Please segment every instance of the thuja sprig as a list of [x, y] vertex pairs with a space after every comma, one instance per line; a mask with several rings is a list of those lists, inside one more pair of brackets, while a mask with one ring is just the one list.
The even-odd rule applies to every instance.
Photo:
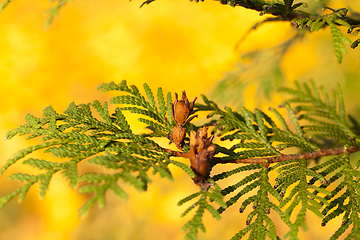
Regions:
[[[229, 172], [225, 172], [214, 176], [213, 179], [217, 181], [225, 178], [231, 175], [246, 171], [258, 169], [261, 169], [250, 174], [237, 183], [222, 190], [222, 194], [225, 196], [236, 190], [241, 189], [237, 194], [229, 199], [226, 203], [226, 207], [221, 207], [217, 210], [221, 213], [239, 200], [243, 196], [247, 196], [248, 198], [242, 202], [239, 212], [243, 213], [248, 206], [248, 205], [252, 204], [252, 209], [246, 219], [246, 223], [247, 227], [241, 230], [233, 236], [232, 240], [242, 239], [243, 236], [249, 232], [249, 239], [265, 239], [265, 235], [271, 239], [277, 239], [276, 229], [275, 224], [268, 215], [270, 213], [271, 209], [278, 213], [282, 220], [290, 227], [292, 226], [288, 216], [273, 202], [269, 200], [269, 195], [271, 195], [281, 202], [281, 196], [273, 187], [269, 182], [269, 178], [268, 174], [272, 169], [265, 166], [265, 164], [254, 164], [237, 168]], [[249, 194], [254, 190], [259, 189], [254, 195]]]
[[202, 220], [203, 219], [203, 215], [206, 209], [213, 217], [219, 220], [221, 219], [220, 213], [212, 206], [211, 202], [217, 202], [221, 207], [226, 207], [220, 187], [215, 183], [212, 188], [210, 188], [206, 191], [201, 190], [184, 198], [178, 202], [178, 207], [198, 197], [198, 200], [190, 206], [183, 212], [182, 217], [184, 217], [191, 211], [196, 208], [197, 208], [196, 212], [192, 219], [185, 224], [182, 230], [186, 232], [185, 239], [197, 239], [197, 235], [199, 228], [203, 232], [205, 232], [205, 227]]
[[[40, 184], [40, 197], [44, 196], [52, 176], [59, 171], [68, 179], [71, 187], [75, 188], [80, 181], [84, 185], [78, 192], [93, 195], [80, 211], [83, 215], [93, 203], [98, 202], [100, 206], [104, 206], [104, 195], [109, 189], [124, 199], [126, 195], [119, 184], [118, 180], [129, 183], [139, 190], [143, 191], [147, 189], [147, 185], [151, 182], [148, 173], [151, 168], [153, 174], [159, 173], [163, 177], [173, 180], [168, 165], [173, 164], [183, 169], [192, 177], [195, 177], [190, 168], [184, 164], [173, 159], [169, 160], [169, 154], [155, 142], [151, 140], [152, 136], [165, 136], [172, 123], [165, 117], [167, 110], [166, 105], [161, 88], [158, 89], [158, 98], [159, 110], [156, 106], [153, 95], [149, 87], [145, 83], [144, 87], [148, 100], [143, 97], [135, 86], [128, 87], [125, 80], [120, 84], [110, 83], [99, 86], [105, 91], [115, 90], [122, 91], [128, 94], [111, 99], [111, 102], [130, 104], [131, 108], [125, 107], [116, 109], [113, 114], [109, 114], [107, 103], [102, 104], [96, 100], [90, 104], [84, 104], [76, 105], [72, 102], [62, 115], [58, 113], [51, 107], [47, 107], [44, 111], [43, 118], [37, 118], [31, 115], [26, 116], [27, 123], [7, 133], [6, 139], [10, 139], [17, 135], [28, 135], [28, 139], [37, 137], [41, 137], [42, 143], [25, 149], [13, 155], [0, 170], [1, 175], [9, 167], [33, 152], [42, 149], [56, 157], [69, 159], [60, 163], [52, 162], [41, 159], [28, 159], [22, 162], [41, 170], [46, 170], [46, 173], [37, 175], [17, 174], [10, 176], [10, 179], [25, 182], [25, 186], [0, 199], [1, 207], [20, 193], [20, 201], [24, 198], [29, 188], [36, 183]], [[148, 122], [154, 133], [146, 136], [132, 133], [130, 126], [122, 112], [125, 110], [151, 118], [149, 119], [140, 118], [139, 121]], [[89, 164], [94, 164], [115, 170], [115, 174], [93, 174], [87, 173], [81, 176], [78, 175], [78, 164], [87, 159]], [[93, 116], [93, 109], [98, 113], [100, 119]]]
[[[358, 234], [358, 178], [360, 174], [356, 168], [360, 163], [351, 164], [348, 156], [360, 150], [358, 133], [360, 124], [353, 118], [347, 120], [341, 88], [336, 86], [331, 99], [323, 89], [312, 82], [301, 85], [296, 82], [296, 89], [282, 87], [279, 91], [289, 93], [293, 96], [282, 104], [288, 114], [282, 114], [274, 108], [269, 108], [269, 114], [259, 109], [252, 111], [243, 107], [239, 113], [226, 106], [224, 111], [214, 102], [202, 95], [203, 103], [190, 102], [184, 90], [180, 99], [176, 93], [174, 102], [170, 92], [165, 99], [162, 89], [158, 88], [156, 97], [148, 85], [144, 84], [144, 96], [136, 86], [128, 86], [125, 80], [118, 84], [113, 83], [103, 84], [98, 88], [104, 91], [116, 91], [120, 94], [109, 101], [120, 106], [110, 113], [108, 104], [97, 101], [87, 104], [71, 104], [61, 115], [51, 107], [46, 107], [42, 119], [28, 114], [25, 124], [7, 133], [7, 140], [17, 135], [28, 135], [27, 139], [40, 138], [41, 143], [20, 151], [12, 156], [0, 170], [0, 174], [23, 158], [22, 163], [43, 171], [39, 174], [16, 173], [10, 176], [10, 180], [22, 181], [24, 185], [0, 199], [0, 208], [18, 195], [21, 202], [32, 185], [38, 184], [40, 198], [44, 197], [54, 174], [60, 173], [68, 180], [71, 187], [76, 188], [81, 181], [81, 186], [78, 190], [80, 194], [90, 194], [90, 198], [80, 210], [80, 215], [84, 215], [96, 202], [102, 208], [106, 201], [105, 195], [109, 190], [124, 200], [128, 196], [122, 186], [127, 183], [140, 191], [146, 191], [154, 173], [173, 181], [169, 165], [174, 165], [182, 169], [200, 187], [199, 191], [181, 200], [178, 205], [197, 199], [195, 203], [185, 210], [183, 217], [196, 209], [195, 214], [183, 228], [188, 239], [196, 239], [199, 230], [205, 231], [203, 216], [206, 210], [216, 219], [220, 219], [222, 213], [237, 204], [243, 213], [249, 204], [253, 206], [246, 219], [247, 226], [236, 234], [232, 239], [240, 239], [247, 233], [250, 239], [277, 239], [276, 226], [268, 214], [273, 209], [290, 229], [287, 236], [296, 240], [300, 226], [306, 230], [306, 212], [310, 210], [322, 219], [324, 224], [343, 214], [343, 223], [331, 238], [336, 239], [352, 225], [350, 237]], [[150, 133], [134, 134], [124, 114], [124, 110], [139, 115], [139, 121], [148, 125]], [[83, 161], [111, 170], [111, 174], [103, 171], [79, 175], [78, 164]], [[26, 157], [30, 154], [42, 149], [56, 157], [65, 159], [60, 162]], [[222, 173], [212, 176], [212, 170], [216, 165], [230, 163], [242, 164]], [[198, 112], [207, 112], [208, 121], [199, 126], [191, 123]], [[154, 137], [168, 138], [179, 150], [163, 147], [156, 142]], [[325, 156], [334, 156], [334, 158], [310, 168], [306, 165], [309, 159], [320, 159]], [[222, 188], [222, 180], [240, 173], [247, 175]], [[298, 148], [299, 153], [285, 154], [284, 149]], [[221, 146], [221, 141], [233, 141], [232, 146], [228, 148]], [[294, 210], [298, 205], [300, 209], [293, 223], [289, 218], [295, 215]], [[278, 175], [274, 184], [269, 176], [274, 170]], [[174, 157], [181, 157], [189, 160], [185, 163]], [[213, 143], [216, 136], [220, 137], [220, 143]], [[214, 203], [220, 207], [215, 209]]]
[[[360, 220], [358, 215], [359, 211], [359, 183], [358, 178], [360, 174], [357, 169], [360, 164], [358, 160], [355, 164], [351, 164], [348, 153], [345, 153], [334, 158], [329, 159], [320, 165], [313, 167], [313, 169], [324, 169], [319, 173], [325, 177], [326, 176], [332, 175], [327, 183], [320, 186], [323, 189], [328, 188], [331, 194], [322, 198], [329, 203], [323, 206], [322, 213], [324, 215], [322, 225], [324, 226], [333, 219], [338, 217], [342, 217], [342, 224], [329, 239], [338, 239], [346, 230], [352, 226], [351, 232], [347, 238], [352, 239], [359, 235], [360, 230], [359, 227]], [[334, 169], [337, 169], [336, 174], [333, 174]]]
[[328, 95], [322, 86], [319, 90], [313, 81], [310, 81], [311, 87], [305, 82], [301, 87], [296, 81], [296, 89], [280, 88], [279, 91], [291, 94], [293, 98], [287, 100], [286, 103], [294, 103], [298, 104], [295, 109], [296, 112], [301, 114], [298, 117], [299, 121], [303, 119], [313, 123], [302, 127], [305, 133], [309, 132], [313, 133], [311, 137], [328, 137], [346, 141], [358, 141], [355, 134], [352, 130], [346, 118], [345, 108], [342, 91], [339, 85], [332, 91], [333, 98], [331, 101]]
[[[311, 31], [318, 31], [324, 27], [329, 26], [334, 40], [335, 55], [338, 62], [341, 63], [343, 55], [347, 53], [344, 43], [349, 44], [351, 43], [350, 39], [341, 33], [339, 26], [347, 27], [347, 33], [352, 33], [353, 29], [357, 28], [359, 24], [359, 21], [346, 17], [348, 11], [345, 7], [337, 10], [327, 7], [324, 9], [331, 9], [332, 13], [321, 16], [312, 16], [306, 17], [296, 18], [292, 20], [292, 24], [296, 27], [300, 29], [307, 28]], [[351, 44], [351, 48], [356, 48], [359, 42], [359, 38]], [[357, 33], [357, 29], [353, 33], [355, 36]]]
[[[313, 180], [318, 180], [327, 185], [327, 182], [323, 176], [312, 169], [308, 169], [306, 159], [294, 160], [286, 162], [282, 162], [274, 166], [277, 170], [278, 173], [276, 186], [274, 186], [282, 196], [286, 195], [282, 200], [279, 207], [281, 208], [285, 208], [285, 215], [289, 216], [293, 215], [294, 208], [300, 205], [300, 211], [297, 215], [296, 219], [287, 235], [292, 237], [297, 236], [299, 227], [302, 227], [305, 231], [307, 228], [305, 218], [308, 209], [322, 219], [322, 215], [320, 211], [321, 203], [328, 205], [328, 202], [321, 197], [317, 196], [314, 192], [319, 192], [327, 195], [331, 195], [331, 192], [327, 191], [312, 184], [308, 184], [307, 180], [308, 176], [313, 177]], [[286, 196], [287, 190], [292, 184], [293, 188]]]

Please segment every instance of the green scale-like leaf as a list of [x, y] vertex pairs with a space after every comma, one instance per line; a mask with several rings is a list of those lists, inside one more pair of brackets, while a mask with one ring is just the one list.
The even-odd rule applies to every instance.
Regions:
[[307, 209], [311, 211], [320, 217], [322, 217], [320, 210], [321, 206], [320, 202], [324, 204], [328, 204], [325, 200], [321, 199], [314, 194], [313, 195], [314, 190], [318, 192], [320, 191], [324, 194], [330, 194], [330, 191], [323, 191], [319, 188], [315, 186], [309, 186], [307, 180], [307, 176], [313, 176], [313, 181], [318, 180], [323, 181], [325, 180], [323, 176], [313, 170], [308, 169], [306, 166], [306, 160], [302, 159], [302, 160], [295, 161], [287, 165], [285, 165], [282, 163], [275, 166], [274, 168], [279, 167], [277, 171], [279, 172], [277, 186], [278, 191], [285, 193], [290, 185], [296, 184], [291, 191], [281, 202], [280, 207], [282, 208], [286, 206], [285, 214], [291, 216], [295, 207], [300, 205], [300, 211], [295, 221], [291, 227], [291, 229], [288, 235], [296, 236], [298, 232], [298, 229], [300, 226], [304, 229], [306, 229], [305, 220], [305, 214]]
[[214, 186], [207, 191], [200, 190], [199, 192], [192, 194], [184, 199], [180, 200], [178, 204], [179, 206], [196, 198], [199, 197], [197, 201], [186, 209], [182, 215], [183, 216], [187, 215], [189, 212], [197, 207], [197, 211], [191, 220], [186, 223], [182, 229], [184, 231], [186, 231], [185, 239], [197, 239], [197, 235], [198, 229], [205, 232], [205, 227], [204, 227], [202, 218], [205, 211], [206, 210], [211, 213], [212, 216], [218, 220], [221, 220], [220, 212], [213, 207], [209, 202], [214, 201], [224, 207], [227, 206], [223, 200], [223, 196], [220, 192], [221, 189], [215, 183]]
[[[332, 22], [328, 20], [329, 21], [326, 21], [330, 27], [332, 35], [333, 35], [335, 51], [335, 55], [337, 59], [337, 60], [340, 64], [342, 61], [342, 55], [346, 54], [347, 52], [343, 44], [343, 42], [349, 44], [352, 42], [345, 36], [343, 35], [342, 34], [338, 27]], [[337, 23], [336, 20], [335, 22]], [[338, 18], [337, 20], [339, 20]]]
[[[165, 105], [165, 103], [161, 87], [158, 90], [158, 102], [160, 110], [156, 107], [155, 99], [153, 94], [150, 88], [147, 84], [144, 84], [144, 88], [147, 96], [148, 101], [141, 95], [138, 89], [134, 85], [127, 87], [126, 81], [122, 81], [120, 85], [116, 86], [113, 82], [108, 85], [102, 85], [101, 88], [105, 91], [115, 90], [119, 91], [123, 91], [131, 95], [123, 95], [112, 98], [109, 102], [116, 104], [123, 104], [132, 105], [132, 107], [124, 107], [121, 109], [130, 111], [130, 112], [147, 116], [155, 120], [156, 122], [147, 119], [141, 118], [139, 119], [140, 121], [148, 124], [158, 130], [165, 132], [170, 132], [173, 122], [171, 114], [171, 95], [168, 94], [168, 106], [166, 110]], [[168, 118], [165, 117], [167, 109], [168, 113]], [[165, 126], [164, 127], [158, 124], [159, 123]], [[167, 122], [169, 118], [170, 122]]]
[[[346, 116], [342, 92], [338, 85], [337, 88], [333, 93], [333, 101], [331, 104], [327, 94], [325, 94], [323, 88], [319, 88], [323, 94], [322, 98], [314, 83], [312, 83], [312, 92], [309, 86], [305, 83], [302, 88], [297, 82], [297, 86], [298, 86], [296, 90], [288, 88], [281, 88], [280, 91], [286, 92], [291, 94], [295, 97], [285, 102], [297, 102], [305, 105], [297, 106], [297, 110], [301, 110], [302, 115], [300, 117], [311, 121], [317, 125], [306, 125], [301, 127], [307, 132], [312, 131], [318, 132], [315, 136], [323, 136], [338, 137], [339, 139], [352, 138], [356, 137], [352, 132], [346, 120]], [[318, 110], [318, 112], [323, 112], [321, 121], [314, 117], [313, 112]], [[309, 117], [306, 117], [307, 111], [309, 111]], [[310, 102], [311, 107], [308, 106]]]
[[170, 160], [169, 162], [174, 165], [180, 168], [185, 172], [192, 178], [196, 177], [195, 176], [195, 173], [193, 171], [189, 166], [185, 164], [174, 160]]
[[277, 239], [276, 229], [274, 224], [267, 214], [269, 213], [270, 209], [274, 209], [283, 218], [285, 223], [291, 227], [292, 225], [289, 220], [288, 216], [287, 216], [274, 204], [269, 200], [268, 196], [269, 194], [273, 196], [279, 200], [282, 197], [273, 188], [269, 182], [268, 174], [270, 170], [267, 168], [263, 168], [258, 172], [259, 178], [257, 185], [259, 188], [256, 195], [247, 198], [241, 205], [240, 212], [244, 211], [247, 205], [254, 203], [253, 209], [247, 217], [247, 223], [249, 226], [236, 234], [232, 239], [239, 239], [247, 233], [249, 232], [249, 239], [265, 239], [266, 235], [272, 239]]
[[[344, 177], [344, 181], [337, 185], [335, 189], [331, 191], [332, 195], [326, 198], [329, 202], [329, 204], [325, 206], [322, 212], [324, 215], [323, 222], [326, 223], [337, 217], [344, 213], [343, 220], [344, 224], [339, 227], [332, 236], [331, 239], [337, 239], [352, 225], [353, 227], [346, 239], [353, 239], [354, 236], [359, 236], [359, 229], [357, 225], [360, 222], [358, 214], [360, 197], [359, 196], [359, 188], [358, 183], [354, 181], [354, 175], [358, 175], [358, 171], [353, 169], [348, 157], [344, 155], [345, 156], [334, 159], [338, 161], [342, 163], [341, 164], [337, 171], [341, 168], [343, 169], [334, 175], [338, 178], [342, 176]], [[345, 190], [345, 192], [340, 192]], [[341, 193], [340, 195], [337, 193]]]

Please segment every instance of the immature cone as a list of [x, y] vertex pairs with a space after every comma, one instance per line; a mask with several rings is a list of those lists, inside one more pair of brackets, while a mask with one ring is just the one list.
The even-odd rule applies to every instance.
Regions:
[[186, 133], [186, 129], [180, 126], [175, 126], [173, 129], [172, 134], [170, 134], [171, 139], [173, 140], [175, 144], [178, 149], [182, 150], [182, 146], [181, 145], [185, 137]]
[[197, 130], [196, 135], [194, 131], [191, 131], [190, 134], [190, 146], [194, 146], [194, 150], [195, 148], [196, 152], [200, 152], [202, 149], [207, 148], [209, 147], [212, 141], [214, 136], [213, 135], [208, 138], [207, 137], [208, 126], [204, 126], [203, 128], [198, 129], [198, 132]]
[[172, 115], [176, 125], [168, 136], [170, 140], [174, 141], [175, 144], [178, 149], [182, 150], [182, 146], [181, 146], [186, 134], [186, 129], [182, 127], [198, 115], [191, 116], [193, 117], [188, 118], [191, 113], [192, 109], [193, 111], [194, 104], [197, 98], [194, 99], [192, 103], [190, 103], [186, 95], [186, 91], [182, 91], [182, 95], [180, 100], [178, 100], [178, 96], [176, 92], [175, 95], [175, 99], [174, 103], [171, 104], [172, 110]]
[[196, 133], [193, 131], [190, 132], [190, 145], [189, 158], [191, 163], [191, 167], [194, 172], [196, 176], [193, 178], [194, 182], [205, 190], [207, 190], [212, 184], [206, 182], [205, 180], [211, 169], [210, 161], [213, 157], [215, 153], [215, 145], [211, 145], [211, 142], [214, 136], [207, 137], [207, 133], [208, 127], [204, 126], [203, 128], [199, 129]]
[[176, 121], [177, 126], [182, 126], [191, 121], [191, 120], [198, 115], [193, 116], [188, 119], [189, 116], [192, 110], [193, 110], [194, 104], [197, 98], [194, 99], [192, 103], [189, 103], [189, 101], [186, 95], [186, 94], [185, 90], [184, 92], [183, 90], [182, 95], [180, 100], [178, 100], [178, 96], [176, 92], [175, 95], [175, 99], [174, 103], [171, 104], [172, 108], [172, 113], [175, 123]]

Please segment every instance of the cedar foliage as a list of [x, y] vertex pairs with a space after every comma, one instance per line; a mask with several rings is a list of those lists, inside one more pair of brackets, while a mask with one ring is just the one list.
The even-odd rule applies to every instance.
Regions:
[[[287, 114], [283, 114], [275, 108], [270, 107], [267, 113], [258, 109], [252, 111], [242, 107], [238, 112], [228, 107], [223, 109], [203, 95], [201, 103], [196, 103], [192, 113], [206, 112], [209, 120], [201, 125], [185, 124], [187, 134], [207, 126], [211, 128], [211, 133], [219, 136], [221, 141], [233, 141], [230, 149], [216, 143], [216, 155], [209, 160], [212, 169], [218, 164], [239, 163], [232, 169], [213, 176], [209, 169], [206, 178], [209, 188], [200, 187], [198, 191], [180, 200], [177, 205], [190, 204], [181, 216], [189, 215], [193, 216], [183, 228], [186, 239], [197, 239], [198, 230], [206, 231], [203, 221], [205, 210], [219, 221], [223, 212], [235, 206], [239, 207], [239, 212], [244, 213], [245, 209], [252, 205], [246, 219], [247, 226], [234, 235], [232, 239], [240, 239], [246, 235], [250, 239], [281, 238], [298, 239], [299, 229], [307, 230], [306, 217], [309, 210], [322, 219], [323, 225], [336, 218], [342, 218], [342, 223], [334, 232], [331, 239], [338, 239], [346, 230], [350, 231], [345, 239], [356, 239], [360, 236], [359, 201], [359, 172], [360, 160], [351, 158], [352, 154], [360, 150], [360, 124], [355, 118], [346, 115], [341, 88], [337, 86], [331, 95], [311, 81], [302, 85], [297, 82], [295, 88], [280, 88], [278, 91], [292, 95], [280, 106], [286, 109]], [[174, 164], [194, 179], [197, 173], [187, 164], [172, 156], [189, 157], [190, 137], [183, 139], [183, 151], [175, 151], [161, 147], [153, 138], [167, 138], [176, 125], [172, 115], [172, 93], [164, 94], [160, 87], [155, 94], [147, 84], [143, 85], [146, 96], [142, 95], [136, 85], [128, 86], [125, 80], [118, 84], [112, 82], [103, 84], [98, 88], [103, 91], [117, 91], [120, 95], [111, 99], [109, 103], [120, 105], [113, 113], [109, 113], [107, 102], [101, 103], [96, 100], [91, 103], [77, 105], [73, 103], [62, 113], [58, 113], [50, 106], [44, 109], [43, 117], [26, 116], [27, 123], [9, 132], [5, 139], [10, 139], [17, 135], [26, 135], [27, 139], [40, 138], [41, 143], [16, 152], [0, 170], [0, 175], [18, 161], [40, 170], [40, 174], [15, 173], [8, 179], [23, 182], [22, 186], [0, 198], [0, 209], [17, 196], [20, 202], [25, 198], [28, 191], [33, 185], [38, 185], [40, 198], [44, 197], [54, 174], [61, 173], [69, 182], [70, 187], [78, 189], [79, 194], [92, 195], [79, 211], [82, 216], [96, 203], [102, 208], [106, 202], [105, 194], [109, 190], [125, 200], [128, 196], [121, 186], [128, 184], [140, 191], [146, 191], [151, 181], [151, 175], [159, 174], [162, 178], [173, 180], [169, 166]], [[312, 32], [329, 27], [333, 37], [336, 60], [340, 63], [346, 51], [344, 44], [350, 44], [351, 40], [342, 33], [341, 28], [347, 28], [347, 32], [356, 35], [360, 29], [360, 20], [348, 17], [348, 9], [342, 8], [325, 15], [300, 11], [299, 7], [307, 7], [307, 3], [294, 3], [294, 1], [222, 0], [221, 4], [251, 9], [272, 16], [254, 25], [253, 29], [267, 22], [288, 21], [296, 28]], [[152, 133], [134, 134], [124, 114], [125, 111], [140, 115], [139, 121], [148, 125]], [[111, 170], [111, 173], [86, 173], [79, 175], [78, 164], [83, 161]], [[275, 211], [290, 230], [285, 236], [278, 236], [275, 223], [269, 216], [269, 211]], [[59, 163], [30, 157], [29, 154], [39, 150], [67, 160]], [[51, 23], [58, 13], [70, 0], [57, 0], [49, 11], [46, 26]], [[225, 187], [222, 180], [243, 172], [249, 175]], [[285, 149], [298, 149], [298, 154], [285, 154]], [[275, 186], [268, 178], [273, 173], [277, 174]], [[0, 6], [1, 11], [13, 0], [6, 0]], [[351, 48], [357, 48], [360, 38], [352, 41]], [[312, 159], [316, 159], [316, 165], [310, 168], [307, 163]], [[286, 49], [292, 40], [280, 46]], [[145, 6], [155, 0], [144, 1]], [[298, 37], [305, 33], [299, 31]], [[297, 206], [301, 211], [294, 211]]]
[[[253, 112], [243, 107], [239, 113], [226, 106], [223, 111], [216, 103], [202, 95], [203, 103], [196, 103], [192, 112], [207, 112], [208, 121], [200, 126], [187, 123], [194, 131], [208, 125], [213, 134], [218, 134], [221, 141], [233, 141], [232, 147], [228, 148], [216, 144], [216, 155], [209, 160], [213, 168], [218, 164], [239, 163], [232, 169], [213, 176], [209, 170], [206, 181], [212, 186], [208, 189], [201, 187], [198, 191], [180, 200], [178, 206], [192, 202], [182, 215], [194, 214], [192, 218], [183, 228], [186, 239], [197, 239], [198, 230], [205, 232], [203, 217], [206, 210], [216, 219], [221, 219], [221, 214], [233, 205], [240, 207], [240, 214], [250, 205], [253, 205], [246, 219], [247, 227], [240, 230], [232, 239], [240, 239], [247, 233], [249, 239], [282, 238], [297, 239], [299, 228], [307, 230], [306, 219], [308, 211], [315, 213], [325, 224], [335, 218], [342, 218], [343, 223], [334, 233], [331, 239], [337, 239], [349, 228], [348, 240], [359, 236], [359, 172], [360, 160], [350, 160], [351, 154], [360, 150], [359, 123], [353, 118], [347, 118], [340, 85], [335, 87], [331, 99], [325, 89], [317, 86], [311, 80], [310, 83], [296, 84], [295, 88], [280, 88], [279, 91], [292, 95], [282, 106], [288, 113], [284, 115], [274, 108], [269, 108], [269, 113], [256, 109]], [[31, 187], [38, 182], [40, 198], [44, 197], [54, 174], [59, 172], [68, 179], [70, 187], [75, 188], [80, 184], [79, 193], [92, 195], [79, 211], [82, 216], [96, 203], [102, 208], [106, 203], [105, 192], [111, 191], [125, 200], [128, 194], [122, 188], [123, 184], [128, 184], [141, 191], [146, 191], [152, 174], [158, 174], [162, 177], [173, 180], [169, 165], [174, 165], [182, 169], [190, 178], [194, 178], [195, 174], [188, 164], [171, 157], [181, 155], [186, 158], [190, 139], [184, 138], [184, 152], [170, 150], [162, 147], [154, 141], [154, 137], [166, 138], [175, 125], [171, 112], [172, 95], [167, 93], [166, 101], [161, 87], [154, 94], [147, 84], [143, 84], [146, 96], [142, 95], [136, 86], [128, 86], [125, 80], [118, 84], [112, 82], [98, 86], [101, 91], [117, 91], [119, 95], [111, 99], [109, 103], [120, 105], [113, 113], [109, 113], [107, 102], [101, 103], [96, 100], [92, 103], [76, 105], [72, 102], [63, 113], [57, 113], [51, 106], [44, 109], [43, 117], [39, 118], [31, 115], [26, 116], [27, 123], [9, 132], [5, 139], [10, 139], [17, 135], [27, 135], [27, 139], [40, 138], [41, 143], [22, 150], [12, 156], [0, 170], [1, 175], [8, 167], [23, 159], [22, 163], [43, 171], [37, 175], [18, 173], [11, 175], [9, 179], [23, 182], [23, 186], [0, 198], [0, 208], [18, 195], [21, 202]], [[152, 132], [145, 134], [134, 134], [123, 113], [125, 111], [140, 115], [139, 121], [147, 124]], [[78, 164], [83, 161], [113, 170], [110, 174], [97, 172], [78, 174]], [[285, 236], [277, 236], [276, 225], [268, 214], [274, 210], [290, 229]], [[28, 157], [31, 153], [39, 149], [56, 157], [69, 159], [60, 163]], [[224, 187], [222, 180], [242, 172], [248, 172], [247, 176]], [[299, 150], [299, 154], [285, 154], [283, 150], [295, 148]], [[275, 186], [268, 178], [274, 171], [277, 175]], [[308, 161], [315, 158], [317, 163], [314, 167], [308, 167]], [[296, 206], [300, 207], [300, 212], [293, 212]], [[289, 220], [295, 215], [295, 221]], [[325, 159], [324, 156], [333, 156]]]

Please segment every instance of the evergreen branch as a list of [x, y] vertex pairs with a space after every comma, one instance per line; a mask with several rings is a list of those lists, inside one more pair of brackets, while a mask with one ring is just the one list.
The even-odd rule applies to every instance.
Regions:
[[[173, 116], [175, 111], [171, 105], [172, 98], [169, 92], [166, 102], [162, 90], [158, 88], [156, 100], [148, 84], [144, 84], [146, 96], [141, 95], [137, 86], [128, 86], [124, 80], [121, 84], [110, 83], [101, 85], [103, 91], [120, 91], [122, 95], [112, 99], [112, 103], [128, 104], [116, 109], [113, 114], [109, 113], [107, 104], [96, 101], [92, 103], [76, 105], [72, 102], [63, 114], [58, 114], [50, 106], [44, 110], [43, 119], [27, 115], [26, 124], [6, 134], [8, 139], [17, 135], [28, 135], [28, 138], [41, 137], [42, 143], [19, 152], [10, 159], [0, 171], [1, 173], [20, 159], [37, 150], [42, 149], [56, 157], [64, 157], [70, 160], [60, 163], [31, 158], [26, 159], [22, 163], [47, 172], [37, 175], [19, 173], [11, 175], [9, 179], [23, 181], [24, 185], [8, 195], [0, 198], [0, 207], [19, 194], [22, 201], [31, 186], [38, 182], [40, 189], [40, 198], [44, 197], [52, 177], [55, 173], [60, 172], [67, 178], [71, 187], [76, 188], [78, 181], [83, 182], [78, 193], [92, 196], [79, 211], [82, 216], [95, 202], [101, 207], [105, 206], [106, 200], [105, 195], [109, 190], [124, 200], [128, 196], [119, 183], [126, 183], [140, 191], [147, 191], [151, 173], [173, 181], [169, 165], [178, 166], [191, 177], [201, 190], [179, 201], [178, 206], [195, 200], [181, 215], [184, 216], [195, 210], [195, 214], [183, 228], [186, 233], [185, 238], [196, 239], [199, 230], [204, 231], [203, 214], [207, 211], [218, 221], [222, 213], [243, 198], [240, 208], [241, 213], [252, 203], [253, 207], [246, 219], [247, 227], [239, 231], [232, 239], [238, 239], [248, 233], [250, 239], [277, 239], [276, 226], [268, 214], [273, 209], [290, 229], [287, 235], [296, 240], [300, 226], [306, 230], [305, 218], [308, 209], [323, 220], [323, 224], [342, 215], [344, 223], [334, 234], [333, 238], [340, 236], [344, 231], [352, 226], [348, 239], [359, 234], [359, 208], [360, 174], [356, 167], [360, 167], [360, 160], [353, 166], [350, 162], [348, 155], [360, 151], [360, 143], [357, 137], [359, 123], [350, 117], [353, 127], [347, 122], [343, 95], [338, 85], [331, 100], [321, 86], [317, 88], [314, 83], [301, 85], [297, 84], [295, 89], [283, 88], [282, 92], [287, 92], [295, 96], [286, 103], [298, 103], [295, 107], [284, 104], [293, 127], [289, 126], [282, 114], [273, 108], [269, 108], [278, 120], [275, 120], [257, 108], [252, 112], [244, 108], [237, 112], [228, 107], [223, 110], [214, 102], [203, 96], [204, 104], [196, 104], [192, 113], [186, 104], [187, 98], [182, 98], [178, 106], [183, 103], [186, 108], [176, 108], [177, 118]], [[165, 148], [152, 139], [155, 135], [164, 137], [169, 133], [177, 137], [176, 129], [181, 129], [185, 133], [179, 142], [184, 146], [180, 152]], [[154, 133], [150, 134], [134, 134], [122, 111], [125, 110], [144, 116], [138, 120], [148, 124]], [[112, 171], [104, 173], [84, 173], [79, 177], [78, 164], [84, 160]], [[310, 137], [323, 135], [338, 139], [337, 144], [343, 144], [343, 148], [329, 148], [329, 143], [322, 149]], [[188, 115], [197, 111], [207, 111], [209, 120], [201, 126], [185, 123]], [[218, 163], [248, 163], [210, 177], [212, 168]], [[221, 189], [217, 182], [244, 171], [247, 175]], [[236, 141], [229, 149], [212, 143], [216, 130], [221, 140]], [[282, 150], [290, 147], [298, 147], [303, 151], [298, 154], [282, 154]], [[270, 182], [269, 174], [276, 169], [278, 174], [274, 187]], [[181, 157], [190, 159], [190, 166], [174, 159], [171, 157]], [[316, 159], [316, 167], [309, 168], [306, 162], [310, 159]], [[326, 156], [338, 156], [319, 164], [318, 159]], [[293, 223], [289, 220], [295, 213], [296, 206], [301, 208]], [[99, 114], [98, 119], [93, 116], [93, 108]], [[288, 9], [296, 6], [288, 1]], [[302, 124], [305, 119], [312, 125]], [[210, 126], [212, 136], [207, 137]], [[275, 198], [276, 204], [272, 201], [270, 195]], [[282, 128], [278, 127], [275, 121], [279, 122]], [[185, 136], [191, 131], [190, 137]], [[277, 163], [274, 167], [269, 164]]]

